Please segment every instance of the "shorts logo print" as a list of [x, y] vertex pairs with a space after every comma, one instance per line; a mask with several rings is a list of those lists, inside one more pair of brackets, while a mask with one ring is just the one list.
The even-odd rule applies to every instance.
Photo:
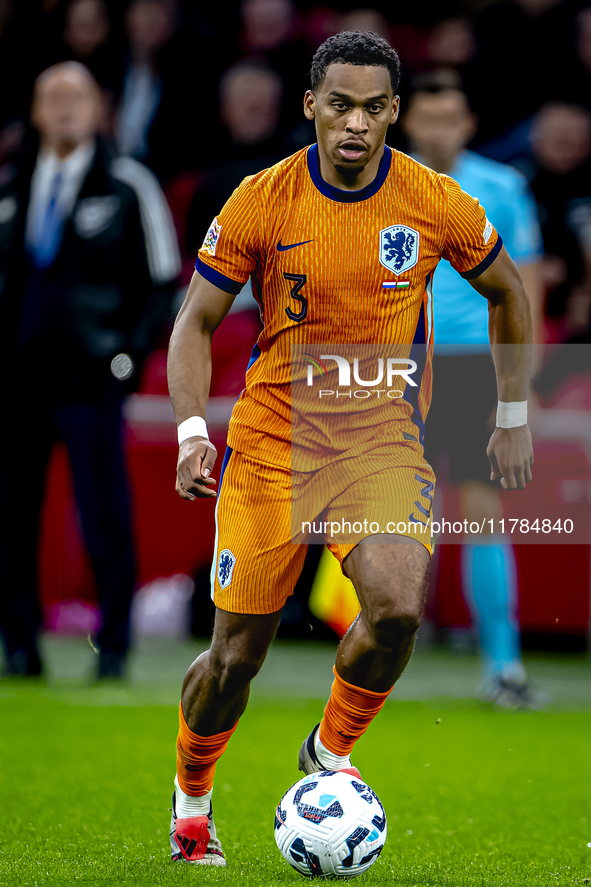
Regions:
[[236, 558], [232, 552], [228, 549], [224, 549], [219, 556], [217, 574], [219, 583], [221, 588], [224, 589], [230, 585], [232, 580], [233, 570], [236, 562]]
[[419, 232], [405, 225], [393, 225], [380, 231], [380, 252], [379, 256], [381, 264], [396, 275], [403, 273], [416, 265], [419, 257]]

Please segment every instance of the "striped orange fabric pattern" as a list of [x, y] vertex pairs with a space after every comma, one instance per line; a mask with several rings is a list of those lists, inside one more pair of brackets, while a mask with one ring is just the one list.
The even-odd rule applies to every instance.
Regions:
[[[429, 287], [440, 256], [448, 259], [457, 271], [468, 274], [493, 259], [500, 248], [500, 238], [487, 222], [484, 208], [448, 177], [435, 173], [403, 153], [386, 148], [377, 180], [362, 191], [345, 192], [321, 182], [314, 145], [243, 181], [218, 215], [197, 257], [197, 271], [225, 291], [237, 292], [250, 276], [264, 322], [243, 391], [233, 411], [228, 440], [230, 447], [277, 465], [289, 465], [290, 419], [291, 346], [327, 343], [409, 343], [430, 341], [431, 327]], [[421, 389], [421, 411], [424, 419], [430, 400], [430, 370], [427, 366]], [[390, 246], [388, 255], [398, 261], [398, 267], [385, 257], [385, 236]]]
[[281, 609], [292, 592], [302, 569], [311, 530], [322, 534], [329, 549], [341, 564], [354, 547], [365, 537], [372, 535], [381, 540], [383, 532], [413, 538], [431, 551], [431, 532], [428, 523], [435, 480], [431, 467], [425, 461], [420, 443], [408, 441], [373, 450], [360, 459], [354, 456], [336, 461], [321, 471], [298, 475], [285, 468], [236, 451], [230, 453], [221, 481], [216, 511], [216, 538], [211, 577], [214, 602], [218, 608], [235, 613], [273, 613]]
[[355, 686], [344, 680], [333, 666], [334, 681], [319, 729], [319, 737], [324, 746], [334, 754], [347, 757], [351, 752], [356, 742], [367, 730], [371, 722], [383, 707], [391, 691], [379, 693]]

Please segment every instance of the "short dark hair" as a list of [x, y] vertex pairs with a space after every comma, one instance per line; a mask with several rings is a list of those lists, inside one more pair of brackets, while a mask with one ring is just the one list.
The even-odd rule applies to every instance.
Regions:
[[331, 64], [349, 64], [359, 66], [369, 66], [384, 67], [388, 70], [393, 91], [396, 95], [400, 79], [400, 60], [398, 54], [385, 39], [370, 31], [342, 31], [326, 40], [318, 49], [313, 58], [311, 68], [311, 87], [314, 91], [321, 85], [325, 78], [327, 69]]

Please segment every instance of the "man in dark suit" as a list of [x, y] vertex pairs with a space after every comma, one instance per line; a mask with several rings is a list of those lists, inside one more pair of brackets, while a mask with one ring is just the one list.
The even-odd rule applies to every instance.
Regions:
[[101, 611], [99, 677], [121, 677], [129, 642], [129, 611], [134, 582], [134, 561], [126, 471], [121, 442], [121, 404], [132, 387], [166, 313], [171, 292], [180, 269], [177, 241], [166, 201], [153, 174], [133, 159], [111, 156], [96, 135], [100, 114], [100, 94], [91, 73], [79, 63], [70, 62], [51, 67], [37, 79], [31, 117], [40, 137], [38, 149], [14, 164], [0, 188], [0, 368], [3, 385], [4, 420], [0, 434], [0, 626], [10, 675], [34, 675], [43, 672], [36, 639], [42, 621], [37, 596], [36, 547], [45, 473], [53, 443], [60, 438], [67, 446], [83, 531], [95, 574]]

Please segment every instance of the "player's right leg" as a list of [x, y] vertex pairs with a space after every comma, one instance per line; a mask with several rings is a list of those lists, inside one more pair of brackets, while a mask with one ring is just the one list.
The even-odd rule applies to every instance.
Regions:
[[216, 512], [217, 535], [212, 574], [213, 597], [217, 608], [211, 647], [191, 665], [183, 685], [177, 746], [177, 772], [171, 832], [172, 859], [194, 863], [225, 864], [211, 815], [211, 794], [216, 763], [224, 752], [248, 700], [250, 683], [262, 665], [276, 630], [285, 601], [292, 592], [304, 562], [306, 546], [292, 544], [290, 518], [290, 470], [258, 461], [239, 453], [228, 451], [224, 462]]
[[171, 848], [173, 860], [186, 860], [190, 862], [221, 865], [225, 863], [213, 821], [211, 800], [216, 763], [223, 753], [247, 704], [251, 682], [261, 667], [280, 620], [280, 612], [258, 615], [228, 613], [217, 609], [211, 646], [189, 668], [183, 684], [177, 743], [177, 769], [171, 828]]
[[185, 677], [182, 692], [182, 707], [186, 723], [192, 731], [207, 736], [229, 730], [234, 727], [245, 708], [248, 700], [250, 683], [261, 668], [279, 623], [281, 611], [268, 614], [236, 614], [217, 609], [211, 646], [193, 662]]

